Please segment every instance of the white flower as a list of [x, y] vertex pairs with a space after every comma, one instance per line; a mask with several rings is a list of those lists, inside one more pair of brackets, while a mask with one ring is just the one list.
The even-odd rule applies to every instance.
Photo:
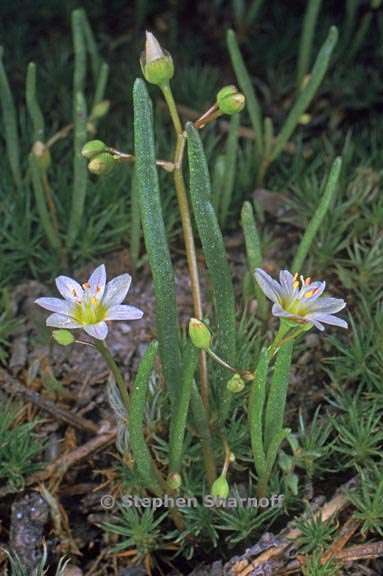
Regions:
[[282, 317], [298, 323], [313, 324], [320, 330], [324, 330], [323, 324], [328, 324], [348, 328], [348, 325], [346, 321], [333, 315], [346, 307], [346, 302], [342, 299], [327, 297], [322, 297], [326, 284], [325, 282], [311, 282], [310, 278], [304, 279], [301, 275], [298, 279], [298, 274], [293, 275], [287, 270], [280, 271], [279, 282], [270, 277], [264, 270], [257, 268], [255, 274], [256, 279], [260, 287], [267, 297], [273, 302], [272, 312], [274, 316]]
[[128, 273], [118, 276], [107, 283], [105, 266], [101, 264], [91, 275], [88, 281], [81, 286], [78, 282], [66, 276], [59, 276], [56, 280], [56, 287], [64, 299], [46, 297], [38, 298], [35, 302], [40, 306], [52, 312], [45, 322], [47, 326], [58, 328], [75, 329], [83, 328], [90, 336], [103, 341], [106, 337], [108, 332], [107, 321], [118, 320], [131, 320], [140, 319], [144, 313], [136, 307], [122, 304], [128, 292], [131, 282], [131, 277]]

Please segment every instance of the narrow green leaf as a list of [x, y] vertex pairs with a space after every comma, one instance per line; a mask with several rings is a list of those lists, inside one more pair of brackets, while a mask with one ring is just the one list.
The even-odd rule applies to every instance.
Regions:
[[82, 156], [81, 151], [87, 140], [87, 111], [85, 98], [82, 92], [78, 92], [75, 99], [74, 122], [74, 142], [73, 175], [72, 202], [67, 237], [68, 246], [72, 247], [78, 235], [81, 226], [87, 189], [88, 175], [87, 163], [86, 159]]
[[170, 473], [178, 473], [181, 469], [185, 431], [195, 372], [198, 364], [199, 352], [189, 340], [184, 354], [183, 367], [180, 382], [180, 390], [174, 414], [171, 421], [170, 428], [169, 457], [169, 461]]
[[330, 63], [330, 59], [338, 39], [338, 32], [336, 27], [332, 26], [326, 39], [319, 52], [313, 67], [309, 80], [298, 96], [296, 101], [287, 118], [275, 142], [272, 153], [270, 158], [270, 162], [274, 161], [283, 150], [299, 122], [302, 115], [307, 109], [315, 95], [326, 73]]
[[238, 113], [231, 116], [228, 138], [225, 153], [224, 175], [223, 184], [220, 197], [220, 205], [219, 220], [222, 227], [225, 226], [230, 206], [232, 199], [235, 181], [236, 166], [238, 151], [238, 143], [240, 120], [241, 115]]
[[21, 186], [22, 179], [20, 165], [20, 155], [19, 140], [17, 124], [17, 113], [12, 93], [10, 89], [6, 72], [3, 63], [3, 48], [0, 46], [0, 101], [5, 132], [5, 138], [7, 154], [12, 173], [13, 178], [17, 187]]
[[105, 99], [104, 98], [107, 83], [109, 74], [109, 65], [103, 61], [100, 68], [96, 84], [95, 93], [93, 101], [93, 107]]
[[154, 493], [159, 494], [162, 492], [156, 469], [149, 450], [146, 444], [144, 432], [144, 417], [146, 397], [150, 378], [153, 368], [155, 359], [157, 354], [158, 345], [156, 341], [150, 344], [141, 361], [134, 382], [129, 405], [129, 414], [128, 423], [130, 444], [132, 451], [136, 467], [139, 474], [144, 482], [146, 487]]
[[191, 407], [196, 431], [200, 439], [205, 470], [209, 486], [213, 484], [217, 476], [215, 459], [215, 455], [213, 449], [213, 445], [209, 427], [209, 423], [207, 414], [198, 389], [196, 384], [193, 382], [191, 398]]
[[227, 43], [230, 56], [235, 73], [240, 87], [246, 98], [246, 105], [255, 134], [255, 141], [258, 157], [261, 158], [263, 154], [263, 137], [262, 114], [260, 106], [248, 72], [239, 48], [235, 33], [232, 29], [227, 32]]
[[45, 195], [42, 182], [41, 172], [37, 161], [33, 153], [29, 153], [29, 166], [32, 180], [32, 184], [36, 203], [37, 210], [39, 215], [40, 221], [51, 247], [58, 252], [61, 250], [61, 243], [57, 233], [52, 223], [48, 209]]
[[298, 248], [292, 264], [292, 270], [294, 273], [302, 270], [304, 262], [311, 247], [313, 241], [321, 225], [328, 210], [332, 204], [335, 197], [343, 160], [338, 156], [333, 162], [321, 200], [312, 218], [305, 231]]
[[291, 362], [293, 346], [293, 341], [288, 342], [279, 349], [272, 376], [270, 388], [268, 393], [265, 414], [265, 425], [264, 429], [265, 447], [267, 453], [275, 436], [280, 433], [283, 427], [287, 394], [289, 373]]
[[227, 261], [223, 238], [211, 200], [211, 192], [208, 168], [201, 140], [198, 132], [190, 122], [187, 127], [189, 165], [190, 171], [190, 195], [193, 212], [206, 261], [209, 274], [211, 280], [217, 323], [217, 331], [218, 353], [231, 364], [235, 361], [236, 343], [235, 301], [230, 269]]
[[174, 271], [171, 262], [162, 213], [154, 144], [152, 110], [151, 103], [143, 80], [137, 79], [134, 85], [133, 97], [134, 101], [134, 133], [136, 162], [135, 166], [138, 188], [141, 219], [146, 247], [153, 279], [156, 302], [156, 323], [160, 354], [164, 377], [170, 393], [170, 397], [174, 401], [177, 396], [181, 362], [178, 335]]
[[279, 431], [273, 438], [268, 448], [267, 453], [267, 470], [266, 475], [267, 479], [269, 479], [278, 454], [278, 452], [282, 443], [287, 437], [292, 430], [286, 428]]
[[250, 202], [246, 201], [243, 205], [241, 213], [241, 223], [245, 239], [247, 258], [253, 286], [256, 295], [258, 306], [258, 313], [260, 318], [265, 319], [268, 311], [268, 307], [266, 298], [255, 279], [255, 270], [262, 266], [262, 259], [261, 246], [253, 210]]
[[90, 56], [91, 63], [92, 73], [94, 80], [94, 84], [96, 85], [98, 81], [102, 61], [100, 56], [98, 50], [97, 44], [91, 27], [85, 9], [79, 9], [82, 32], [84, 39], [86, 47]]
[[82, 9], [77, 9], [72, 12], [72, 37], [74, 52], [74, 65], [73, 88], [74, 108], [76, 108], [76, 96], [79, 92], [84, 93], [85, 89], [86, 71], [86, 50], [82, 26], [83, 20]]
[[299, 50], [297, 69], [297, 88], [300, 89], [302, 85], [303, 80], [307, 73], [310, 63], [313, 41], [316, 25], [322, 2], [322, 0], [308, 0], [304, 18]]
[[36, 90], [36, 63], [30, 62], [27, 69], [26, 90], [26, 98], [27, 108], [33, 124], [33, 138], [34, 142], [39, 141], [44, 142], [44, 134], [45, 126], [44, 119], [38, 100]]
[[251, 443], [256, 470], [259, 477], [264, 477], [267, 467], [266, 457], [263, 439], [263, 428], [264, 408], [266, 396], [266, 391], [269, 361], [267, 349], [262, 349], [260, 357], [256, 369], [256, 378], [252, 381], [250, 391], [248, 413], [250, 432]]

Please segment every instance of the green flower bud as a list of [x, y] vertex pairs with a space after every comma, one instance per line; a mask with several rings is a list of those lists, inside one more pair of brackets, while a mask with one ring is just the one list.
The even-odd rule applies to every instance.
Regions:
[[203, 350], [207, 350], [210, 348], [212, 339], [211, 334], [209, 330], [205, 324], [199, 320], [195, 318], [191, 318], [189, 322], [189, 335], [193, 344], [195, 347]]
[[227, 385], [227, 389], [234, 394], [239, 393], [243, 390], [245, 386], [245, 382], [240, 375], [239, 373], [232, 375], [234, 376], [228, 380]]
[[100, 140], [94, 139], [96, 140], [91, 140], [87, 142], [83, 147], [81, 151], [82, 156], [90, 160], [99, 154], [107, 151], [108, 149], [105, 143]]
[[218, 108], [222, 113], [230, 115], [234, 114], [244, 109], [245, 103], [245, 96], [239, 92], [235, 85], [230, 85], [222, 88], [217, 94], [216, 100]]
[[174, 64], [171, 56], [167, 51], [162, 49], [159, 43], [153, 34], [149, 32], [146, 32], [146, 38], [145, 51], [141, 54], [140, 62], [143, 74], [146, 80], [150, 83], [161, 86], [170, 80], [174, 74]]
[[230, 488], [225, 476], [221, 475], [215, 481], [212, 486], [211, 491], [211, 495], [218, 498], [228, 498], [230, 492]]
[[108, 100], [103, 100], [94, 106], [91, 112], [91, 118], [94, 119], [99, 119], [106, 115], [108, 113], [110, 106], [110, 101]]
[[178, 490], [181, 486], [182, 484], [182, 480], [180, 474], [176, 473], [172, 473], [168, 478], [167, 483], [170, 489], [174, 490]]
[[57, 330], [53, 330], [52, 332], [52, 336], [57, 343], [63, 346], [67, 346], [72, 344], [75, 340], [75, 338], [72, 333], [68, 330], [64, 329], [59, 329]]
[[88, 168], [91, 173], [98, 175], [102, 175], [110, 173], [113, 169], [117, 161], [110, 153], [105, 153], [98, 154], [98, 155], [92, 158], [88, 165]]
[[40, 141], [36, 141], [33, 145], [32, 152], [35, 157], [40, 168], [44, 171], [48, 169], [51, 163], [51, 157], [49, 149], [44, 143]]

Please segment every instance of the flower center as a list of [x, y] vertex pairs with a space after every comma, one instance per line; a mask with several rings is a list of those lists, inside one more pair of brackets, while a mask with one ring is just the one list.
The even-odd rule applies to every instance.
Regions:
[[81, 302], [75, 305], [72, 315], [74, 319], [82, 325], [95, 324], [105, 319], [107, 311], [106, 307], [99, 301], [95, 297], [91, 297], [85, 299]]

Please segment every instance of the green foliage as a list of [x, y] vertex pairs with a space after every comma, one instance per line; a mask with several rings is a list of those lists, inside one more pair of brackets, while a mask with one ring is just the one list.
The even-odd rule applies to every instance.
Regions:
[[362, 471], [360, 479], [360, 484], [354, 491], [348, 491], [347, 495], [350, 501], [356, 509], [354, 515], [362, 524], [361, 532], [365, 536], [369, 533], [374, 533], [383, 537], [383, 491], [382, 462], [366, 471]]
[[[46, 576], [48, 572], [47, 559], [47, 548], [44, 546], [42, 557], [35, 568], [32, 573], [28, 570], [25, 567], [21, 562], [18, 556], [12, 552], [5, 551], [9, 561], [9, 570], [6, 569], [5, 576]], [[55, 576], [65, 576], [66, 568], [69, 563], [69, 559], [61, 558], [58, 563], [55, 573]]]
[[316, 551], [323, 551], [332, 543], [337, 527], [333, 521], [324, 522], [320, 515], [311, 513], [307, 516], [303, 516], [295, 521], [295, 526], [301, 533], [298, 539], [298, 544], [300, 553], [305, 554], [310, 554]]
[[116, 552], [120, 552], [132, 549], [136, 551], [137, 561], [144, 561], [146, 557], [166, 547], [166, 542], [167, 538], [163, 536], [162, 524], [167, 516], [166, 512], [156, 517], [152, 509], [146, 508], [142, 513], [136, 509], [125, 506], [121, 506], [119, 510], [119, 516], [115, 518], [115, 521], [106, 523], [102, 526], [109, 532], [121, 536], [120, 542], [112, 549]]
[[43, 445], [34, 431], [38, 422], [33, 422], [17, 423], [17, 419], [20, 414], [20, 407], [6, 401], [2, 406], [0, 410], [0, 479], [6, 482], [11, 489], [17, 491], [23, 487], [25, 477], [40, 468], [42, 465], [36, 462], [36, 458], [42, 451]]
[[373, 464], [377, 459], [381, 458], [381, 450], [383, 442], [383, 431], [381, 427], [381, 414], [377, 407], [374, 403], [363, 401], [359, 395], [337, 396], [337, 403], [339, 407], [345, 410], [345, 414], [332, 419], [333, 425], [338, 434], [335, 449], [342, 457], [341, 464], [342, 468], [347, 468], [352, 467], [357, 468]]
[[316, 552], [307, 558], [302, 568], [302, 574], [305, 576], [338, 576], [340, 573], [340, 568], [334, 560], [330, 560], [322, 564], [321, 552]]

